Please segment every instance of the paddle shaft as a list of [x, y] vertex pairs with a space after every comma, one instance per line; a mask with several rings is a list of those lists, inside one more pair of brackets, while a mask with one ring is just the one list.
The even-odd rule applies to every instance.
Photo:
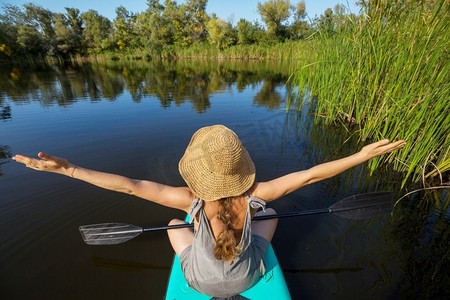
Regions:
[[[308, 210], [267, 215], [259, 215], [254, 217], [253, 220], [261, 220], [277, 218], [282, 218], [323, 214], [334, 214], [341, 217], [349, 219], [365, 219], [385, 214], [392, 211], [393, 205], [393, 195], [389, 192], [377, 192], [375, 193], [369, 193], [351, 196], [340, 201], [327, 208]], [[85, 242], [90, 245], [109, 245], [122, 243], [132, 239], [144, 232], [168, 230], [193, 227], [195, 225], [186, 223], [184, 224], [145, 228], [131, 224], [115, 223], [97, 224], [80, 226], [79, 230]]]
[[[336, 213], [346, 211], [367, 208], [379, 206], [378, 202], [374, 204], [362, 205], [356, 206], [336, 208], [327, 208], [308, 210], [296, 212], [292, 212], [276, 214], [268, 215], [260, 215], [253, 217], [253, 220], [264, 220], [269, 219], [294, 217], [301, 216], [323, 214], [332, 213]], [[170, 225], [155, 227], [150, 227], [142, 228], [142, 232], [158, 231], [163, 230], [168, 230], [184, 228], [190, 228], [194, 227], [194, 223], [185, 223], [187, 224]]]

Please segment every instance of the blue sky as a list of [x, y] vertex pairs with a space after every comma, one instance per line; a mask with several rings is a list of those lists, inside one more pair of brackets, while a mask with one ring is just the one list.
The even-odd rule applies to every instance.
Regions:
[[[64, 7], [71, 7], [78, 8], [82, 13], [92, 8], [100, 14], [108, 18], [112, 21], [115, 17], [115, 9], [121, 5], [133, 12], [142, 12], [147, 8], [146, 0], [123, 1], [117, 0], [34, 0], [0, 0], [2, 8], [4, 3], [20, 6], [26, 3], [31, 2], [39, 6], [41, 6], [54, 12], [65, 12]], [[219, 17], [228, 21], [233, 20], [235, 24], [241, 18], [251, 21], [257, 20], [261, 22], [260, 16], [257, 11], [257, 2], [263, 3], [267, 0], [208, 0], [207, 9], [208, 14], [215, 13]], [[306, 12], [311, 19], [316, 15], [319, 16], [328, 8], [332, 8], [338, 3], [350, 8], [351, 12], [358, 13], [359, 9], [355, 4], [356, 0], [305, 0], [306, 8]], [[291, 0], [292, 5], [300, 1]], [[179, 3], [183, 3], [183, 1], [178, 0]], [[165, 2], [162, 0], [159, 2]]]

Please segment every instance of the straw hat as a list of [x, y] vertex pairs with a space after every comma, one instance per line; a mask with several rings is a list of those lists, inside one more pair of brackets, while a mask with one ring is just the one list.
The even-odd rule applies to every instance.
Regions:
[[212, 201], [227, 197], [242, 195], [253, 185], [255, 178], [255, 167], [248, 153], [235, 133], [223, 125], [215, 125], [202, 128], [195, 132], [184, 154], [179, 163], [179, 170], [181, 175], [191, 189], [197, 196], [206, 201]]

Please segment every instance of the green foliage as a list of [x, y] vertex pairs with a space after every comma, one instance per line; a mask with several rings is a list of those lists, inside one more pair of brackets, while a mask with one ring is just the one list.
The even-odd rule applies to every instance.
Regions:
[[41, 7], [35, 5], [30, 3], [24, 5], [25, 11], [25, 20], [28, 25], [32, 26], [38, 30], [43, 35], [45, 39], [50, 40], [54, 37], [55, 33], [52, 25], [52, 19], [54, 14], [50, 11]]
[[[236, 44], [245, 45], [258, 44], [273, 45], [286, 39], [297, 40], [305, 38], [311, 33], [311, 26], [303, 20], [305, 13], [305, 2], [299, 2], [295, 7], [285, 0], [270, 1], [265, 4], [260, 4], [260, 10], [264, 15], [268, 30], [256, 22], [251, 23], [243, 19], [235, 26], [206, 13], [207, 0], [189, 0], [179, 4], [174, 0], [164, 0], [163, 4], [157, 0], [147, 0], [148, 7], [144, 12], [136, 13], [129, 11], [123, 6], [116, 7], [116, 17], [112, 22], [94, 10], [81, 13], [77, 8], [66, 8], [66, 13], [55, 13], [31, 3], [22, 6], [4, 5], [3, 12], [0, 16], [0, 42], [10, 55], [1, 50], [1, 59], [17, 57], [21, 55], [60, 56], [67, 58], [77, 55], [94, 55], [108, 51], [115, 51], [114, 58], [122, 57], [129, 59], [133, 57], [149, 59], [174, 57], [183, 52], [182, 56], [192, 50], [181, 51], [181, 47], [189, 47], [207, 42], [221, 50]], [[294, 20], [291, 24], [287, 22], [292, 10]], [[215, 55], [210, 54], [214, 57], [223, 56], [214, 50]], [[258, 54], [257, 57], [267, 57], [267, 54]], [[209, 48], [201, 53], [208, 53]]]
[[52, 25], [52, 21], [53, 15], [50, 11], [29, 3], [24, 5], [22, 9], [16, 6], [8, 5], [3, 5], [4, 14], [0, 15], [0, 39], [12, 50], [13, 56], [18, 54], [25, 55], [31, 54], [34, 55], [44, 55], [52, 52], [54, 41], [54, 31]]
[[79, 10], [71, 8], [66, 8], [67, 14], [55, 14], [54, 18], [54, 28], [56, 44], [56, 50], [58, 54], [65, 56], [78, 53], [81, 51], [82, 37], [82, 19]]
[[253, 24], [244, 19], [240, 19], [238, 23], [237, 24], [237, 43], [240, 44], [252, 44], [258, 41], [259, 40], [261, 40], [261, 36], [264, 34], [262, 29], [260, 25], [256, 22]]
[[306, 38], [312, 33], [306, 21], [295, 21], [288, 29], [288, 37], [294, 40], [298, 40]]
[[208, 40], [220, 50], [228, 47], [234, 43], [235, 41], [233, 34], [232, 26], [223, 20], [217, 17], [213, 17], [208, 21], [206, 28], [209, 33]]
[[136, 16], [133, 12], [129, 12], [125, 7], [121, 6], [116, 9], [116, 17], [113, 22], [114, 32], [114, 38], [118, 45], [120, 49], [127, 47], [135, 47], [139, 45], [137, 33], [135, 30], [136, 22]]
[[103, 50], [110, 49], [112, 45], [112, 25], [110, 21], [105, 17], [99, 15], [97, 11], [93, 10], [89, 10], [81, 15], [81, 18], [84, 25], [83, 33], [83, 37], [86, 44], [87, 48], [92, 50], [97, 53]]
[[448, 31], [450, 4], [444, 0], [412, 2], [400, 2], [389, 0], [380, 0], [364, 3], [363, 12], [360, 17], [347, 16], [348, 20], [331, 28], [336, 34], [329, 34], [330, 28], [324, 27], [319, 31], [318, 38], [311, 41], [313, 55], [307, 62], [300, 65], [293, 79], [301, 89], [307, 87], [317, 99], [317, 107], [316, 114], [328, 122], [341, 122], [358, 128], [357, 132], [361, 139], [406, 139], [408, 144], [394, 155], [371, 160], [370, 165], [373, 171], [382, 161], [389, 161], [396, 170], [405, 172], [404, 185], [409, 178], [417, 181], [435, 176], [442, 179], [450, 169], [450, 120], [449, 83], [448, 47], [449, 39]]
[[45, 42], [42, 36], [35, 27], [27, 25], [19, 25], [17, 32], [17, 39], [16, 41], [25, 53], [36, 54], [41, 54], [45, 53]]
[[306, 14], [306, 6], [304, 1], [299, 1], [296, 6], [292, 8], [294, 10], [293, 15], [294, 13], [295, 19], [296, 21], [300, 20], [304, 18]]
[[257, 8], [260, 14], [262, 19], [268, 28], [268, 32], [272, 35], [280, 38], [284, 38], [286, 31], [286, 27], [283, 23], [290, 17], [291, 13], [290, 11], [291, 5], [289, 0], [269, 0], [263, 4], [259, 2]]
[[178, 45], [185, 46], [187, 45], [188, 38], [188, 33], [186, 29], [187, 20], [186, 17], [186, 6], [178, 6], [175, 1], [169, 0], [165, 0], [165, 6], [162, 13], [163, 20], [167, 20], [166, 25], [170, 31], [171, 39], [174, 45]]
[[187, 0], [185, 6], [186, 6], [187, 20], [186, 25], [187, 25], [186, 29], [188, 34], [187, 37], [191, 39], [192, 42], [199, 41], [204, 41], [206, 37], [206, 25], [209, 18], [206, 12], [206, 8], [207, 0]]

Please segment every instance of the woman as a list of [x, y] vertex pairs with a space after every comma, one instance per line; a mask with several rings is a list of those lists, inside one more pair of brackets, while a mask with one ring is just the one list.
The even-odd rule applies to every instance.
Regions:
[[[179, 164], [179, 171], [189, 187], [173, 187], [149, 181], [130, 179], [122, 176], [86, 169], [72, 164], [65, 160], [40, 152], [37, 159], [19, 155], [13, 156], [14, 160], [36, 170], [58, 173], [82, 180], [100, 187], [133, 195], [170, 207], [188, 212], [195, 224], [195, 231], [186, 228], [168, 231], [169, 239], [180, 260], [185, 277], [192, 287], [202, 293], [216, 297], [228, 297], [239, 294], [254, 285], [265, 272], [264, 255], [276, 229], [277, 221], [273, 219], [251, 222], [255, 214], [275, 214], [274, 209], [265, 209], [266, 202], [275, 200], [304, 186], [336, 175], [371, 158], [391, 152], [406, 145], [404, 140], [391, 143], [386, 139], [364, 147], [360, 152], [344, 158], [322, 164], [306, 170], [292, 173], [267, 182], [255, 182], [255, 167], [249, 155], [234, 132], [222, 125], [215, 125], [199, 129], [193, 136]], [[180, 220], [171, 220], [170, 225], [185, 223]], [[257, 213], [260, 207], [263, 211]]]

